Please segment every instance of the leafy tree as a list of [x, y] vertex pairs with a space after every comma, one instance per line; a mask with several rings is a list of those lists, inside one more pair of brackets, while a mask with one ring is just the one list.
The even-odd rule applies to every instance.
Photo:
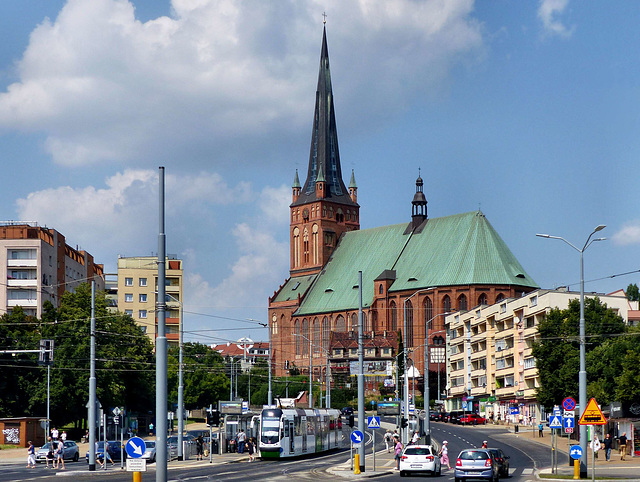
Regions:
[[[537, 396], [540, 404], [547, 408], [560, 403], [565, 396], [577, 396], [579, 391], [579, 329], [580, 307], [579, 300], [571, 300], [567, 309], [552, 309], [538, 327], [540, 340], [534, 344], [533, 351], [541, 381]], [[613, 336], [625, 333], [626, 329], [623, 319], [596, 298], [585, 298], [585, 328], [586, 338], [587, 380], [593, 381], [587, 388], [588, 396], [594, 396], [595, 392], [601, 397], [606, 392], [610, 397], [614, 394], [612, 373], [606, 362], [601, 358], [603, 353], [607, 351]], [[605, 403], [604, 399], [599, 401]]]
[[640, 301], [640, 290], [636, 283], [632, 284], [629, 284], [625, 293], [626, 293], [627, 298], [631, 301]]
[[[225, 372], [225, 364], [221, 355], [202, 343], [189, 343], [183, 343], [183, 380], [184, 388], [183, 392], [185, 408], [192, 409], [207, 407], [211, 404], [217, 406], [218, 400], [228, 400], [230, 381]], [[177, 405], [179, 347], [169, 349], [168, 360], [168, 374], [169, 400]]]

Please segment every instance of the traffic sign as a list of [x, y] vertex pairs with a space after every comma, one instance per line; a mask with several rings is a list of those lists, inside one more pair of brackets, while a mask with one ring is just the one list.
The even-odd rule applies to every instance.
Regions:
[[575, 418], [575, 410], [565, 410], [563, 413], [563, 418]]
[[580, 419], [579, 422], [580, 425], [604, 425], [607, 423], [605, 418], [595, 399], [596, 398], [591, 398]]
[[565, 430], [565, 433], [569, 434], [573, 433], [574, 429], [572, 428], [565, 427], [564, 432]]
[[146, 465], [146, 460], [138, 458], [126, 458], [126, 470], [129, 472], [147, 472]]
[[556, 405], [553, 408], [553, 415], [556, 416], [560, 416], [561, 414], [560, 407]]
[[379, 429], [380, 427], [380, 417], [374, 416], [369, 416], [367, 420], [367, 425], [369, 429]]
[[351, 432], [351, 441], [354, 445], [358, 445], [362, 443], [364, 438], [364, 436], [362, 432], [358, 430], [355, 430]]
[[561, 416], [556, 416], [555, 415], [550, 418], [549, 425], [550, 428], [561, 428], [562, 426]]
[[577, 460], [581, 458], [583, 454], [583, 453], [582, 449], [580, 445], [572, 445], [570, 448], [570, 457], [575, 460]]
[[126, 451], [128, 456], [132, 458], [141, 458], [145, 451], [145, 441], [141, 438], [136, 436], [128, 440], [125, 446]]
[[575, 421], [574, 418], [563, 418], [563, 425], [566, 430], [568, 428], [573, 429], [575, 425]]
[[568, 410], [570, 411], [575, 409], [576, 405], [576, 400], [571, 397], [567, 397], [563, 400], [562, 404], [562, 408], [563, 406], [564, 410]]

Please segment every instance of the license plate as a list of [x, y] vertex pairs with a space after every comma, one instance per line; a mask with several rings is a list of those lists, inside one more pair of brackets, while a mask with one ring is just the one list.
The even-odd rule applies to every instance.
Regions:
[[411, 464], [410, 467], [413, 468], [422, 468], [422, 465], [420, 464]]
[[467, 475], [470, 476], [479, 476], [483, 473], [479, 472], [467, 472]]

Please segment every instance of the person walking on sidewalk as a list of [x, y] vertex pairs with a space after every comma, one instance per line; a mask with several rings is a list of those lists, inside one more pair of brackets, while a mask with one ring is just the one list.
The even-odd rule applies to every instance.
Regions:
[[391, 443], [392, 435], [389, 429], [388, 428], [384, 436], [384, 440], [386, 448], [388, 453], [390, 453], [390, 445]]
[[543, 437], [543, 433], [544, 425], [542, 421], [541, 421], [538, 426], [539, 436], [541, 438]]
[[610, 461], [612, 446], [612, 441], [611, 437], [609, 433], [607, 433], [604, 440], [604, 449], [605, 453], [606, 461]]
[[442, 442], [442, 446], [438, 454], [440, 456], [441, 460], [441, 464], [446, 464], [446, 465], [449, 470], [451, 469], [448, 454], [448, 440], [447, 442], [446, 440]]
[[35, 448], [32, 442], [33, 441], [28, 441], [28, 451], [27, 468], [34, 468], [36, 467], [35, 454]]
[[395, 445], [394, 450], [394, 456], [396, 463], [396, 470], [399, 470], [399, 465], [403, 448], [398, 435], [394, 435], [394, 441]]
[[626, 432], [622, 432], [624, 433], [618, 438], [620, 454], [621, 456], [621, 460], [625, 460], [626, 450], [627, 441]]

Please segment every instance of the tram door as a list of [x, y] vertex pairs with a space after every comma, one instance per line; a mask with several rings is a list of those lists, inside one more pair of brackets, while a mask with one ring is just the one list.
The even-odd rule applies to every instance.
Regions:
[[305, 453], [307, 452], [307, 436], [308, 432], [307, 421], [307, 417], [302, 415], [301, 419], [301, 423], [302, 445], [302, 452]]
[[293, 454], [294, 452], [294, 423], [288, 419], [285, 419], [284, 432], [284, 436], [289, 438], [289, 454]]

